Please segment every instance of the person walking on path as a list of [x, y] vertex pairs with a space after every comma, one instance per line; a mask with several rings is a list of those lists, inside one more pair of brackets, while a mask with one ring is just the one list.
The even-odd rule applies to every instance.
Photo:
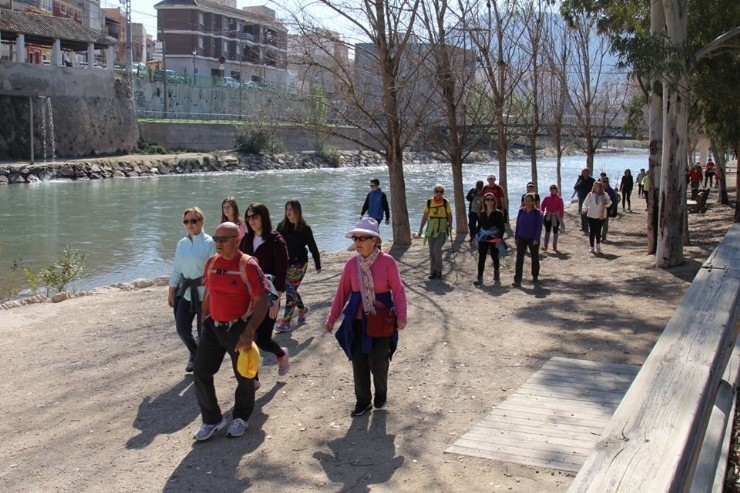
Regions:
[[[481, 192], [481, 196], [484, 196], [488, 193], [493, 193], [499, 210], [501, 210], [504, 215], [505, 220], [508, 221], [508, 211], [509, 205], [506, 192], [501, 186], [496, 183], [496, 175], [489, 175], [487, 178], [487, 183], [483, 188]], [[481, 203], [479, 208], [482, 210], [485, 204]]]
[[294, 198], [286, 202], [282, 221], [278, 225], [277, 230], [286, 242], [288, 250], [289, 263], [287, 273], [286, 296], [286, 304], [283, 318], [277, 324], [275, 330], [279, 332], [285, 332], [291, 330], [290, 324], [295, 311], [298, 310], [297, 324], [304, 324], [310, 308], [304, 304], [298, 290], [307, 270], [308, 262], [307, 248], [311, 253], [317, 274], [321, 272], [320, 254], [313, 235], [311, 227], [306, 223], [302, 213], [302, 207], [299, 201]]
[[226, 436], [235, 437], [244, 435], [255, 404], [255, 380], [241, 375], [237, 369], [239, 351], [251, 349], [255, 332], [268, 310], [268, 284], [255, 259], [242, 254], [238, 248], [238, 226], [230, 221], [219, 225], [213, 238], [216, 244], [216, 254], [208, 260], [203, 272], [204, 285], [206, 289], [203, 302], [203, 333], [194, 364], [194, 387], [203, 423], [193, 436], [196, 441], [210, 440], [213, 434], [226, 426], [226, 419], [219, 406], [214, 385], [214, 375], [218, 373], [226, 353], [230, 356], [233, 370], [237, 385], [231, 422]]
[[[578, 196], [578, 211], [580, 215], [582, 212], [583, 204], [587, 196], [592, 189], [595, 179], [591, 175], [591, 171], [587, 168], [583, 168], [582, 172], [577, 181], [574, 188]], [[583, 233], [588, 234], [589, 232], [589, 224], [585, 216], [581, 215], [581, 228]]]
[[713, 187], [714, 182], [714, 178], [716, 171], [716, 166], [711, 157], [706, 161], [704, 177], [704, 188], [707, 188], [707, 182], [710, 188]]
[[648, 209], [650, 200], [649, 195], [651, 183], [650, 182], [650, 170], [644, 176], [641, 182], [641, 186], [642, 186], [644, 197], [646, 201], [646, 212]]
[[532, 258], [532, 279], [535, 284], [539, 282], [539, 273], [540, 269], [539, 258], [539, 240], [542, 232], [543, 220], [540, 210], [535, 207], [535, 199], [534, 194], [526, 194], [524, 200], [524, 206], [519, 210], [516, 222], [515, 234], [516, 252], [515, 275], [513, 285], [515, 288], [521, 286], [523, 271], [523, 266], [525, 251], [528, 249]]
[[374, 219], [379, 225], [383, 219], [383, 215], [385, 215], [385, 225], [389, 224], [390, 212], [387, 196], [380, 188], [380, 181], [376, 178], [370, 179], [370, 186], [371, 190], [367, 195], [360, 214], [361, 219], [367, 212], [367, 215]]
[[692, 195], [692, 199], [697, 196], [702, 183], [703, 178], [704, 178], [701, 165], [697, 163], [693, 166], [689, 172], [689, 178]]
[[204, 292], [202, 281], [203, 268], [207, 260], [216, 253], [216, 247], [212, 238], [202, 230], [205, 218], [201, 210], [197, 207], [185, 209], [182, 218], [186, 233], [185, 237], [179, 240], [176, 247], [173, 269], [169, 280], [168, 305], [173, 308], [177, 333], [189, 352], [189, 357], [185, 367], [185, 372], [192, 372], [198, 343], [193, 336], [192, 324], [195, 318], [198, 338], [200, 338], [202, 331], [201, 302]]
[[480, 230], [478, 236], [478, 261], [477, 280], [473, 283], [477, 286], [483, 285], [483, 276], [486, 260], [486, 256], [490, 251], [490, 256], [493, 262], [494, 270], [494, 283], [500, 282], [499, 244], [503, 247], [503, 236], [505, 229], [505, 222], [503, 214], [497, 207], [495, 196], [490, 192], [484, 196], [484, 208], [480, 215]]
[[610, 204], [607, 209], [607, 213], [604, 219], [604, 222], [602, 226], [601, 240], [602, 244], [607, 242], [607, 236], [609, 228], [609, 221], [611, 217], [616, 217], [618, 213], [618, 202], [619, 200], [615, 190], [610, 185], [609, 178], [605, 177], [601, 180], [605, 193], [609, 196]]
[[[442, 185], [438, 184], [433, 188], [434, 193], [433, 197], [426, 202], [419, 229], [419, 236], [421, 236], [423, 230], [425, 239], [428, 243], [430, 263], [430, 273], [427, 279], [441, 279], [443, 267], [442, 260], [442, 247], [446, 242], [452, 223], [452, 215], [450, 203], [444, 197], [444, 189]], [[427, 227], [424, 232], [425, 223]]]
[[247, 227], [246, 222], [241, 219], [237, 202], [235, 198], [230, 196], [224, 199], [221, 206], [222, 212], [221, 220], [219, 224], [226, 222], [234, 222], [239, 228], [239, 242], [247, 232]]
[[474, 188], [471, 188], [467, 194], [466, 198], [469, 202], [468, 218], [468, 222], [470, 238], [469, 242], [472, 244], [478, 229], [478, 223], [479, 213], [481, 209], [481, 203], [482, 197], [481, 193], [484, 184], [483, 181], [479, 180]]
[[620, 192], [622, 196], [622, 205], [623, 213], [626, 209], [631, 213], [631, 195], [634, 185], [634, 180], [630, 169], [625, 169], [624, 174], [620, 183], [619, 188]]
[[520, 207], [524, 207], [524, 197], [528, 194], [533, 194], [535, 197], [535, 207], [539, 209], [541, 208], [541, 200], [539, 195], [536, 191], [535, 184], [532, 182], [528, 182], [526, 186], [526, 192], [521, 197]]
[[547, 252], [551, 231], [553, 234], [553, 252], [558, 252], [557, 247], [560, 225], [562, 224], [564, 215], [564, 204], [556, 184], [550, 185], [550, 194], [542, 202], [541, 209], [544, 219], [545, 235], [542, 250]]
[[595, 182], [592, 187], [592, 191], [587, 196], [584, 202], [582, 210], [582, 215], [587, 218], [589, 225], [589, 253], [601, 253], [601, 231], [608, 209], [611, 204], [609, 196], [605, 191], [601, 182]]
[[638, 187], [638, 198], [643, 196], [644, 190], [645, 192], [643, 185], [643, 180], [646, 176], [646, 172], [644, 168], [641, 168], [639, 172], [635, 178], [635, 182], [637, 183]]
[[[325, 331], [331, 334], [335, 323], [343, 313], [344, 317], [336, 334], [338, 342], [352, 363], [356, 405], [349, 415], [356, 417], [364, 414], [374, 406], [377, 410], [386, 406], [388, 395], [388, 374], [390, 362], [398, 344], [398, 332], [407, 326], [407, 299], [400, 273], [394, 258], [378, 248], [381, 241], [376, 220], [364, 218], [344, 236], [351, 238], [358, 254], [346, 262], [325, 325]], [[391, 336], [374, 337], [369, 335], [368, 318], [384, 307], [395, 309], [397, 318], [396, 327]], [[371, 376], [375, 393], [373, 398], [371, 391]]]
[[283, 376], [288, 373], [290, 365], [287, 347], [282, 347], [272, 339], [273, 330], [280, 308], [280, 302], [286, 289], [288, 265], [288, 249], [283, 237], [273, 229], [268, 208], [262, 203], [251, 203], [248, 208], [245, 217], [248, 224], [248, 232], [242, 240], [239, 246], [241, 251], [256, 258], [263, 272], [272, 276], [274, 285], [277, 292], [277, 299], [271, 302], [268, 314], [262, 321], [256, 332], [255, 341], [260, 349], [274, 354], [277, 359], [279, 376]]

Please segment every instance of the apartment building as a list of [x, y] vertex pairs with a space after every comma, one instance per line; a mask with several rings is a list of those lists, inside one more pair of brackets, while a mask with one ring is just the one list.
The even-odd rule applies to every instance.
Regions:
[[256, 83], [285, 87], [287, 72], [287, 29], [276, 17], [275, 11], [264, 6], [236, 8], [236, 0], [164, 0], [154, 5], [157, 12], [157, 39], [163, 41], [166, 67], [187, 78], [194, 74], [199, 77], [209, 76], [214, 78], [229, 77], [243, 82], [252, 81]]
[[327, 30], [317, 30], [308, 34], [288, 35], [288, 86], [290, 90], [298, 92], [308, 92], [313, 84], [317, 84], [321, 86], [326, 97], [332, 99], [338, 98], [346, 93], [346, 74], [352, 74], [352, 61], [349, 57], [349, 47], [339, 33]]

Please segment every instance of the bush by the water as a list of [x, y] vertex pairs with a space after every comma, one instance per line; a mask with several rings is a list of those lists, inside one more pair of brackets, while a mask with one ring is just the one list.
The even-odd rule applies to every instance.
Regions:
[[322, 159], [327, 163], [334, 167], [338, 167], [341, 162], [341, 155], [339, 150], [337, 146], [326, 144], [322, 144], [318, 146], [315, 154], [318, 158]]
[[274, 136], [268, 129], [253, 125], [245, 124], [236, 128], [234, 134], [234, 140], [235, 146], [238, 152], [246, 154], [280, 153], [284, 151], [285, 147], [281, 139]]

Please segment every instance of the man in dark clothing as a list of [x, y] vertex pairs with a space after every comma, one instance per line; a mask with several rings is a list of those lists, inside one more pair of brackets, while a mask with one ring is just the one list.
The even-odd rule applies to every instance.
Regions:
[[602, 228], [602, 233], [601, 242], [604, 243], [607, 241], [608, 226], [610, 217], [616, 217], [618, 210], [618, 206], [619, 200], [617, 196], [616, 192], [610, 185], [608, 177], [603, 177], [601, 180], [604, 190], [608, 195], [610, 199], [611, 203], [606, 215]]
[[584, 168], [575, 185], [574, 188], [578, 196], [578, 212], [581, 218], [581, 225], [583, 233], [588, 233], [588, 220], [582, 213], [582, 206], [589, 192], [591, 192], [595, 179], [590, 176], [590, 171], [588, 168]]
[[466, 198], [470, 203], [468, 213], [468, 222], [470, 237], [470, 243], [473, 243], [476, 234], [478, 230], [478, 222], [480, 206], [480, 202], [482, 199], [481, 192], [484, 185], [483, 181], [479, 180], [476, 184], [475, 188], [471, 188], [467, 194]]
[[379, 179], [373, 177], [370, 181], [371, 190], [367, 195], [366, 199], [362, 208], [360, 217], [362, 218], [366, 212], [368, 216], [376, 220], [379, 225], [382, 221], [384, 213], [385, 215], [385, 224], [389, 224], [390, 212], [386, 194], [380, 189], [379, 183]]

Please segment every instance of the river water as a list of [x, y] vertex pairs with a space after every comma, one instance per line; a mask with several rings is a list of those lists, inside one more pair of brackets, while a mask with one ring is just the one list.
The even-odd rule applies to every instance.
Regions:
[[[184, 234], [181, 218], [184, 208], [197, 204], [206, 214], [205, 231], [212, 234], [220, 218], [220, 202], [230, 194], [237, 198], [242, 216], [249, 202], [264, 202], [270, 210], [274, 227], [280, 221], [286, 199], [295, 198], [301, 201], [306, 219], [313, 229], [319, 249], [328, 252], [344, 250], [351, 244], [342, 235], [356, 223], [371, 178], [378, 177], [390, 200], [387, 169], [383, 167], [197, 174], [88, 181], [53, 181], [0, 187], [0, 296], [27, 290], [27, 282], [21, 266], [37, 271], [53, 263], [67, 244], [86, 255], [84, 275], [69, 286], [74, 290], [85, 290], [117, 282], [153, 277], [170, 272], [176, 243]], [[453, 202], [450, 165], [442, 164], [405, 165], [407, 199], [412, 232], [418, 228], [425, 201], [436, 183], [445, 185], [447, 199]], [[625, 168], [631, 168], [634, 176], [647, 162], [647, 150], [631, 153], [598, 155], [595, 160], [595, 174], [605, 170], [615, 187]], [[529, 160], [514, 160], [507, 165], [510, 204], [518, 204], [530, 176]], [[585, 162], [583, 155], [563, 158], [563, 200], [570, 201], [573, 185]], [[498, 164], [492, 163], [464, 165], [465, 192], [490, 174], [498, 174]], [[554, 159], [539, 159], [539, 191], [543, 198], [556, 175]], [[384, 238], [392, 239], [391, 226], [383, 224], [380, 231]]]

